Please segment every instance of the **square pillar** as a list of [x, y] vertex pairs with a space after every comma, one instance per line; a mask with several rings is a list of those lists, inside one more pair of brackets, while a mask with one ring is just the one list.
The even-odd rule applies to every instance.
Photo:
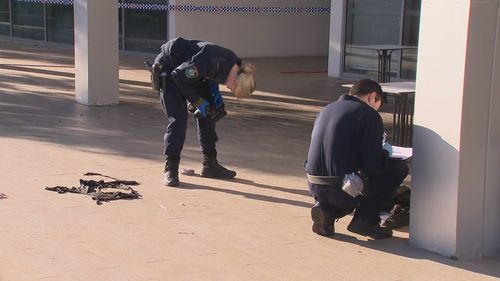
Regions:
[[[176, 12], [177, 14], [176, 10], [170, 10], [169, 8], [168, 13], [168, 32], [167, 36], [168, 40], [178, 37], [177, 35]], [[167, 4], [175, 6], [176, 4], [176, 0], [169, 0]]]
[[[493, 57], [491, 93], [489, 116], [489, 130], [487, 148], [485, 204], [485, 214], [484, 227], [485, 231], [484, 240], [484, 256], [500, 256], [500, 203], [500, 138], [500, 79], [497, 78], [500, 77], [500, 1], [498, 1], [496, 15], [497, 15], [496, 24], [496, 39]], [[491, 7], [493, 11], [495, 7]]]
[[340, 77], [343, 71], [344, 38], [345, 30], [345, 26], [346, 8], [347, 0], [331, 0], [330, 23], [329, 45], [328, 64], [328, 76], [335, 77]]
[[75, 42], [74, 46], [75, 52], [75, 97], [77, 102], [87, 105], [107, 105], [118, 104], [119, 100], [119, 57], [118, 34], [118, 0], [74, 0], [74, 6]]
[[499, 0], [464, 0], [456, 1], [422, 0], [418, 61], [414, 129], [414, 156], [413, 163], [410, 232], [410, 244], [454, 258], [472, 258], [498, 254], [500, 230], [498, 219], [500, 194], [500, 125], [496, 111], [500, 103], [497, 77], [500, 63], [498, 37]]

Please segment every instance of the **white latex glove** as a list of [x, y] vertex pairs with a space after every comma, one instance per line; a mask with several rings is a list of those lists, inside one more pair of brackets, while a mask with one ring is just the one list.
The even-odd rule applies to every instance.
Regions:
[[392, 156], [393, 152], [393, 149], [391, 144], [387, 142], [384, 142], [382, 146], [384, 150], [388, 151], [389, 155], [389, 157]]

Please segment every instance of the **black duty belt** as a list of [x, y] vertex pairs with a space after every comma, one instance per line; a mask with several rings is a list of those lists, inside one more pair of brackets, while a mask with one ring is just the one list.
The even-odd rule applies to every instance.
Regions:
[[318, 176], [307, 174], [308, 180], [310, 183], [314, 184], [323, 185], [338, 186], [342, 186], [343, 181], [343, 177], [339, 176]]

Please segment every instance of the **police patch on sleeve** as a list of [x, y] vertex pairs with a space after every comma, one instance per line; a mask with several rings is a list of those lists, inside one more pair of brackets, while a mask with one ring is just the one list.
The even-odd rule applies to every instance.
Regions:
[[198, 70], [195, 65], [190, 65], [192, 66], [187, 67], [185, 71], [185, 76], [190, 79], [193, 79], [198, 78], [199, 74]]

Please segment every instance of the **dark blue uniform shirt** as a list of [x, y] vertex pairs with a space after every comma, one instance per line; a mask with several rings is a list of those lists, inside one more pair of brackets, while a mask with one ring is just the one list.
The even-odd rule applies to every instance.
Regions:
[[343, 95], [337, 101], [326, 106], [318, 115], [315, 121], [311, 137], [311, 141], [306, 166], [306, 172], [312, 175], [321, 176], [343, 176], [348, 173], [360, 170], [369, 176], [382, 174], [385, 169], [388, 157], [382, 150], [383, 124], [380, 114], [367, 104], [356, 97], [348, 95]]
[[232, 67], [236, 64], [241, 64], [241, 61], [234, 52], [221, 46], [212, 43], [195, 40], [190, 40], [179, 37], [169, 41], [161, 46], [161, 52], [155, 62], [159, 62], [163, 64], [166, 71], [170, 73], [173, 81], [182, 94], [189, 102], [193, 103], [203, 96], [200, 92], [198, 85], [200, 81], [207, 80], [213, 81], [219, 84], [224, 84]]

